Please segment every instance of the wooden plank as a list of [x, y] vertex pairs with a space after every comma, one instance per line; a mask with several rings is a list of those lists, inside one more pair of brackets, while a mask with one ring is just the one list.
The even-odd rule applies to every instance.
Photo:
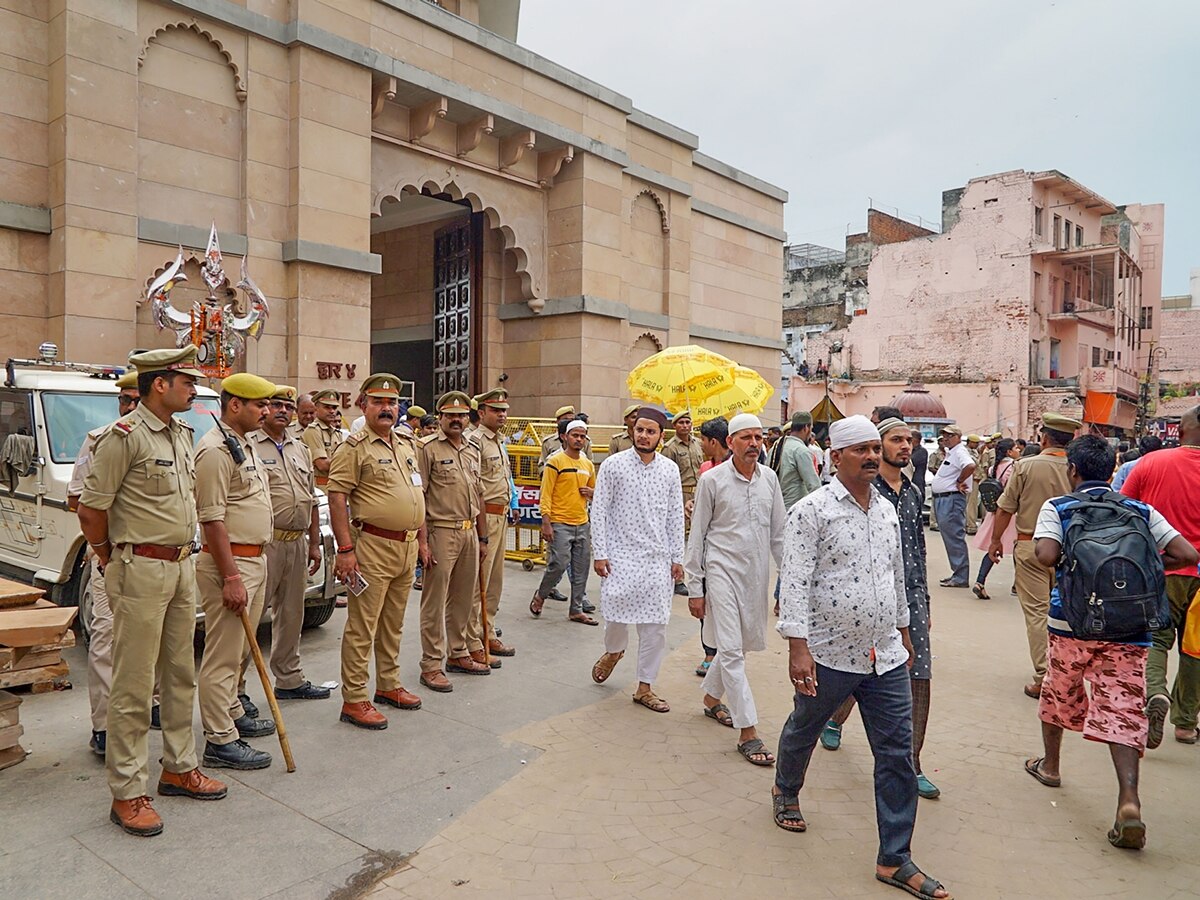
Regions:
[[23, 748], [18, 745], [5, 750], [0, 751], [0, 770], [7, 768], [24, 760], [27, 754]]
[[[56, 679], [62, 679], [69, 675], [69, 667], [67, 663], [63, 662], [58, 664], [31, 669], [8, 672], [0, 672], [0, 688], [6, 688], [23, 685], [53, 682]], [[43, 692], [34, 688], [32, 692], [37, 693]], [[46, 690], [54, 689], [52, 686]]]
[[30, 652], [8, 667], [0, 666], [0, 673], [18, 671], [54, 665], [63, 662], [61, 651], [55, 649], [41, 652]]
[[68, 630], [61, 641], [55, 643], [40, 645], [29, 648], [20, 648], [0, 647], [0, 671], [46, 664], [54, 660], [43, 660], [43, 662], [29, 663], [28, 658], [35, 655], [42, 656], [49, 653], [60, 653], [64, 649], [75, 646], [76, 640], [73, 631]]
[[56, 608], [0, 610], [0, 645], [12, 647], [28, 647], [55, 643], [61, 640], [71, 624], [77, 612], [75, 608]]
[[41, 589], [0, 577], [0, 608], [30, 606], [46, 593]]
[[18, 707], [23, 702], [21, 698], [8, 692], [0, 691], [0, 711], [6, 711]]
[[23, 733], [23, 727], [19, 723], [4, 727], [0, 727], [0, 750], [4, 750], [16, 745]]

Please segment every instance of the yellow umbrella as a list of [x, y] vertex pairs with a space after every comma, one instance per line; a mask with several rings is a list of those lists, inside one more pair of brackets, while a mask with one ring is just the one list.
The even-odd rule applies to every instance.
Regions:
[[729, 418], [740, 413], [756, 413], [764, 409], [775, 389], [755, 370], [735, 365], [731, 371], [732, 379], [728, 385], [710, 394], [692, 408], [694, 418], [699, 422], [719, 417]]
[[694, 407], [707, 391], [723, 387], [733, 379], [730, 370], [736, 366], [733, 361], [721, 355], [695, 345], [683, 345], [664, 349], [643, 361], [628, 375], [627, 384], [633, 398], [660, 405], [673, 413]]

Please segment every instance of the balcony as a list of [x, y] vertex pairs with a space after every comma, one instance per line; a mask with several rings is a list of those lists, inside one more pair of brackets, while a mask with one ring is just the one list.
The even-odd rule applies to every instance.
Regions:
[[1080, 385], [1086, 392], [1109, 393], [1115, 393], [1134, 401], [1138, 400], [1139, 390], [1139, 384], [1137, 376], [1130, 372], [1111, 365], [1098, 367], [1089, 367], [1083, 370]]
[[1049, 321], [1078, 320], [1105, 329], [1112, 330], [1115, 326], [1115, 315], [1112, 307], [1094, 304], [1078, 299], [1067, 299], [1055, 303], [1048, 316]]

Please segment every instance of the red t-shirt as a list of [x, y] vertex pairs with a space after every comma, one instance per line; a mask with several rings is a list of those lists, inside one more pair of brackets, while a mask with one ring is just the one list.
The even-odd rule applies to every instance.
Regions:
[[[1186, 446], [1152, 452], [1139, 459], [1122, 486], [1120, 493], [1151, 505], [1194, 547], [1200, 550], [1200, 447]], [[1197, 575], [1197, 568], [1192, 566], [1183, 569], [1171, 570], [1166, 574]]]

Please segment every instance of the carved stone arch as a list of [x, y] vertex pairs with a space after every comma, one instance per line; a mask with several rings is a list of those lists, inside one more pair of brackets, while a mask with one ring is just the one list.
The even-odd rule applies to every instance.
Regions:
[[529, 230], [533, 230], [533, 221], [528, 222], [529, 228], [518, 234], [517, 227], [504, 217], [485, 185], [472, 186], [470, 190], [460, 183], [464, 173], [447, 169], [442, 177], [428, 176], [418, 179], [404, 180], [385, 190], [377, 192], [372, 201], [372, 216], [380, 215], [383, 201], [390, 200], [402, 203], [404, 195], [421, 194], [429, 196], [446, 196], [455, 201], [465, 201], [473, 212], [483, 213], [490, 228], [500, 233], [505, 251], [511, 251], [515, 260], [522, 298], [534, 312], [541, 312], [545, 305], [544, 288], [544, 258], [540, 248], [543, 242], [526, 237]]
[[648, 187], [644, 187], [634, 196], [634, 202], [643, 195], [648, 195], [657, 207], [660, 215], [663, 234], [670, 234], [670, 218], [665, 204], [661, 197], [652, 189]]
[[642, 339], [646, 339], [655, 346], [656, 352], [660, 352], [665, 348], [660, 337], [653, 332], [647, 331], [638, 335], [634, 342], [635, 347]]
[[246, 82], [231, 52], [227, 50], [221, 40], [195, 22], [179, 21], [164, 24], [155, 30], [144, 42], [138, 55], [138, 69], [142, 67], [151, 43], [156, 41], [160, 36], [169, 32], [180, 30], [193, 32], [211, 44], [224, 59], [233, 76], [235, 93], [238, 101], [244, 103], [247, 97]]

